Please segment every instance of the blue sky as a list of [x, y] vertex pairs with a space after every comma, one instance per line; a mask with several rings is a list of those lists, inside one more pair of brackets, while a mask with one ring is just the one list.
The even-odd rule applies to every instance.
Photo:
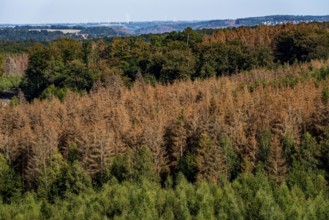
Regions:
[[201, 0], [119, 0], [115, 1], [111, 0], [15, 0], [0, 0], [0, 23], [61, 23], [65, 22], [74, 23], [74, 22], [123, 21], [127, 19], [131, 21], [173, 20], [201, 20], [216, 19], [237, 18], [268, 15], [286, 14], [297, 15], [325, 15], [329, 14], [329, 0]]

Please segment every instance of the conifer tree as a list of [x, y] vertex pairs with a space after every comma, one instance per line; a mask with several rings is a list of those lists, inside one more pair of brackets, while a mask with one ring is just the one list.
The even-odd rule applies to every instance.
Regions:
[[164, 136], [166, 151], [168, 152], [169, 166], [172, 174], [178, 164], [179, 159], [183, 157], [186, 152], [186, 146], [187, 134], [182, 118], [179, 118], [166, 129]]
[[271, 178], [275, 180], [277, 184], [281, 183], [284, 179], [287, 172], [286, 160], [284, 159], [280, 140], [276, 137], [272, 138], [272, 142], [269, 157], [267, 163], [267, 169]]
[[299, 155], [302, 162], [307, 168], [316, 169], [319, 164], [318, 159], [320, 155], [320, 148], [315, 139], [310, 133], [306, 132], [303, 137], [300, 149]]
[[223, 161], [224, 165], [223, 168], [224, 168], [222, 173], [221, 173], [225, 178], [226, 180], [230, 180], [237, 175], [240, 168], [239, 165], [239, 161], [237, 153], [233, 150], [232, 143], [232, 142], [228, 136], [224, 135], [221, 138], [220, 143], [221, 149], [222, 147], [221, 153], [222, 153], [221, 157]]
[[158, 180], [158, 177], [156, 172], [155, 171], [152, 154], [150, 150], [147, 146], [142, 147], [136, 151], [134, 159], [134, 163], [133, 167], [134, 171], [134, 179], [137, 180], [141, 180], [146, 179], [150, 181], [154, 181]]
[[197, 169], [197, 179], [200, 180], [207, 180], [212, 182], [217, 183], [218, 178], [220, 173], [224, 173], [225, 167], [224, 161], [222, 159], [222, 150], [220, 146], [216, 145], [210, 137], [205, 133], [201, 134], [201, 135], [198, 148], [196, 152], [196, 156], [195, 160]]
[[50, 191], [52, 185], [60, 176], [61, 172], [65, 165], [65, 161], [64, 163], [61, 153], [53, 153], [49, 158], [47, 161], [47, 165], [46, 166], [41, 168], [39, 176], [37, 182], [38, 188], [37, 192], [40, 197], [46, 198], [52, 195], [47, 195]]
[[117, 154], [112, 160], [110, 168], [110, 174], [114, 176], [119, 182], [128, 181], [132, 181], [133, 179], [133, 162], [134, 154], [132, 150], [133, 149], [128, 148], [126, 152], [122, 154]]

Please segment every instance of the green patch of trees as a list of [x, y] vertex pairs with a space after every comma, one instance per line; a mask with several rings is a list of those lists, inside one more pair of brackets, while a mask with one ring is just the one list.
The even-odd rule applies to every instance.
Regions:
[[29, 99], [37, 97], [43, 98], [50, 94], [64, 94], [63, 90], [89, 91], [96, 82], [105, 82], [113, 75], [119, 76], [129, 87], [134, 81], [142, 79], [152, 83], [171, 83], [178, 80], [205, 78], [236, 73], [240, 71], [249, 71], [256, 67], [261, 68], [273, 68], [283, 63], [307, 62], [313, 59], [327, 59], [329, 55], [329, 33], [323, 24], [314, 24], [288, 25], [284, 26], [228, 29], [214, 31], [211, 36], [204, 35], [202, 31], [194, 31], [190, 28], [186, 28], [183, 32], [176, 32], [160, 35], [145, 35], [138, 37], [116, 38], [94, 41], [79, 41], [66, 39], [54, 41], [47, 45], [38, 45], [31, 49], [29, 63], [25, 78], [22, 84], [22, 88]]
[[[329, 217], [327, 211], [329, 207], [328, 193], [328, 184], [325, 177], [327, 173], [322, 170], [317, 149], [327, 145], [328, 137], [319, 144], [310, 134], [306, 132], [299, 150], [292, 156], [293, 160], [284, 182], [278, 184], [265, 169], [260, 168], [254, 173], [239, 173], [236, 177], [229, 179], [228, 173], [233, 171], [238, 166], [235, 155], [230, 152], [230, 141], [226, 136], [222, 137], [220, 148], [216, 147], [209, 136], [202, 134], [195, 156], [195, 161], [192, 165], [197, 167], [196, 176], [196, 182], [189, 182], [184, 174], [179, 171], [172, 182], [170, 175], [162, 184], [154, 168], [154, 162], [149, 148], [144, 146], [138, 149], [130, 149], [125, 153], [114, 156], [108, 166], [102, 172], [102, 178], [98, 175], [93, 177], [88, 175], [79, 162], [79, 153], [72, 148], [68, 160], [64, 160], [58, 152], [53, 154], [40, 174], [34, 191], [26, 192], [20, 178], [10, 167], [4, 156], [0, 156], [0, 216], [7, 219], [17, 218], [52, 219], [60, 218], [99, 219], [221, 219], [303, 219], [325, 219]], [[220, 151], [219, 157], [224, 157], [227, 169], [223, 169], [223, 164], [216, 163], [216, 151]], [[267, 134], [263, 133], [261, 139], [267, 138]]]

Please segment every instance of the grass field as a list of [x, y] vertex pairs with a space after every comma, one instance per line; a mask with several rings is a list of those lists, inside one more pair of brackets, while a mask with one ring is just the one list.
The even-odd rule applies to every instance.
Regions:
[[70, 29], [29, 29], [29, 31], [42, 31], [44, 30], [50, 32], [54, 32], [59, 31], [65, 34], [75, 34], [80, 32], [82, 30]]

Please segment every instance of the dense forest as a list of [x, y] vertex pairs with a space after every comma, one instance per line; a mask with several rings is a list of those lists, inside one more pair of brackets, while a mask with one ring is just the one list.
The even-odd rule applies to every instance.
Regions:
[[329, 41], [328, 22], [296, 25], [269, 26], [217, 30], [209, 33], [187, 29], [183, 32], [160, 35], [145, 35], [138, 37], [104, 39], [92, 41], [59, 40], [46, 44], [37, 44], [29, 49], [27, 70], [16, 89], [18, 93], [9, 105], [0, 109], [0, 219], [329, 219], [329, 199]]

